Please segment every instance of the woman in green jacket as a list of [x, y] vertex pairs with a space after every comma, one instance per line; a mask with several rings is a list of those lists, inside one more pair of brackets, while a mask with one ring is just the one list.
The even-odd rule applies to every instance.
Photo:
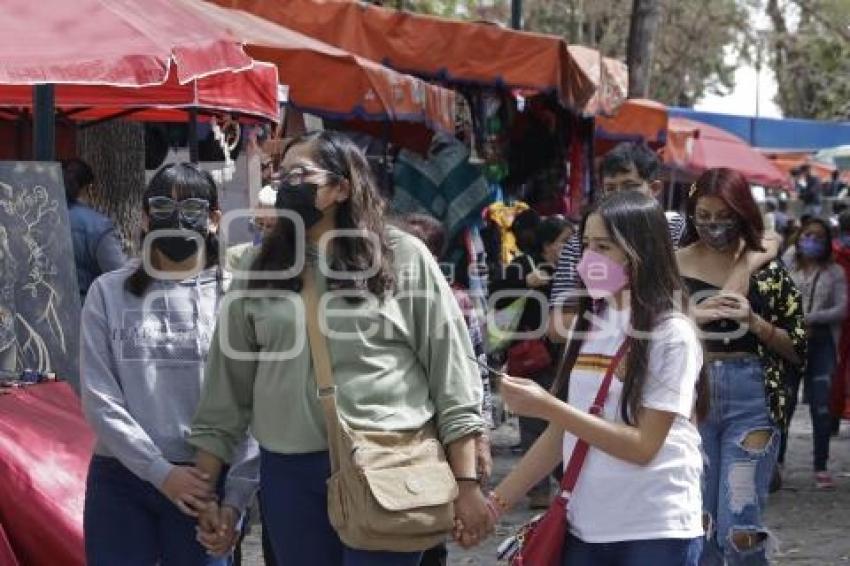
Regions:
[[379, 552], [354, 549], [343, 544], [328, 522], [326, 481], [331, 474], [325, 423], [319, 399], [300, 294], [306, 268], [313, 274], [320, 301], [319, 318], [328, 342], [339, 413], [353, 429], [414, 431], [433, 421], [460, 487], [455, 512], [463, 543], [473, 543], [492, 527], [485, 500], [476, 482], [475, 439], [484, 429], [480, 412], [481, 385], [463, 317], [439, 268], [426, 247], [414, 237], [384, 225], [385, 203], [378, 194], [365, 156], [346, 136], [333, 132], [310, 133], [292, 142], [284, 155], [277, 208], [286, 212], [260, 250], [242, 265], [251, 267], [249, 276], [235, 283], [224, 303], [209, 358], [207, 384], [189, 441], [198, 449], [198, 465], [214, 478], [222, 464], [231, 458], [236, 441], [248, 426], [261, 445], [261, 505], [277, 558], [286, 564], [416, 566], [422, 553]]

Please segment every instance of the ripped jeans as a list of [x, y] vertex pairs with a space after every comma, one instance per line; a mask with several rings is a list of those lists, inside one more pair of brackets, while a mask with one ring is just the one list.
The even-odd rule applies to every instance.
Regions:
[[763, 366], [756, 357], [711, 362], [708, 364], [711, 392], [711, 406], [709, 415], [699, 427], [706, 459], [703, 482], [703, 504], [705, 516], [711, 523], [706, 525], [706, 540], [700, 565], [705, 566], [724, 565], [768, 565], [768, 549], [774, 542], [762, 522], [762, 512], [767, 498], [769, 484], [776, 461], [779, 442], [779, 429], [770, 422], [765, 398]]

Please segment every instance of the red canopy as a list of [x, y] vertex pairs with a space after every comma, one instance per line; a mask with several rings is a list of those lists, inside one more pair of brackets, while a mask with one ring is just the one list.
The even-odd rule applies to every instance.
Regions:
[[86, 84], [128, 86], [155, 85], [166, 82], [173, 66], [180, 84], [217, 72], [248, 68], [252, 62], [234, 38], [220, 28], [203, 21], [191, 11], [171, 0], [4, 0], [0, 29], [0, 84]]
[[723, 167], [734, 169], [744, 174], [751, 183], [771, 187], [790, 188], [790, 179], [761, 153], [736, 136], [718, 128], [700, 122], [672, 116], [668, 123], [668, 139], [664, 152], [665, 162], [685, 172], [697, 175], [710, 168]]
[[345, 2], [302, 0], [272, 1], [265, 0], [211, 0], [220, 5], [244, 10], [348, 51], [407, 73], [454, 82], [480, 84], [555, 93], [564, 106], [582, 111], [595, 91], [594, 80], [587, 76], [571, 55], [565, 42], [560, 37], [509, 30], [496, 25], [456, 21], [386, 9], [358, 2]]
[[94, 442], [94, 435], [83, 418], [79, 400], [67, 383], [52, 383], [31, 386], [0, 396], [0, 514], [0, 523], [10, 546], [5, 551], [0, 533], [0, 565], [5, 566], [18, 562], [21, 566], [42, 565], [84, 566], [85, 561], [83, 535], [83, 513], [86, 476]]
[[[185, 84], [179, 84], [176, 74], [172, 74], [164, 84], [134, 88], [105, 86], [58, 84], [55, 90], [56, 105], [60, 113], [74, 120], [86, 121], [109, 117], [131, 112], [131, 119], [146, 121], [184, 121], [188, 118], [185, 110], [193, 107], [206, 111], [234, 113], [277, 122], [279, 115], [279, 105], [277, 97], [278, 79], [277, 69], [274, 65], [255, 62], [252, 68], [242, 71], [216, 73]], [[32, 106], [32, 88], [26, 85], [0, 85], [0, 116], [3, 108], [28, 108]]]

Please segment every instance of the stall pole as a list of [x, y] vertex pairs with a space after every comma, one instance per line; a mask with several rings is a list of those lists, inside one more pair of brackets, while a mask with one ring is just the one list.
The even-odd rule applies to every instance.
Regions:
[[522, 30], [522, 0], [511, 0], [511, 27], [516, 30]]
[[197, 129], [198, 123], [198, 112], [196, 108], [191, 108], [189, 111], [188, 138], [190, 162], [198, 164], [199, 160], [198, 133]]
[[53, 161], [55, 157], [55, 94], [54, 85], [50, 84], [33, 86], [34, 129], [33, 136], [33, 159], [39, 161]]

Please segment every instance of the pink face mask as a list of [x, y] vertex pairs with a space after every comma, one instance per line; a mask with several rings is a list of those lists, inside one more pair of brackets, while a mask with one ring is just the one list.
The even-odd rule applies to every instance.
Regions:
[[610, 259], [606, 256], [590, 250], [586, 250], [577, 266], [577, 271], [589, 293], [593, 299], [600, 299], [612, 296], [627, 286], [629, 281], [625, 266]]

